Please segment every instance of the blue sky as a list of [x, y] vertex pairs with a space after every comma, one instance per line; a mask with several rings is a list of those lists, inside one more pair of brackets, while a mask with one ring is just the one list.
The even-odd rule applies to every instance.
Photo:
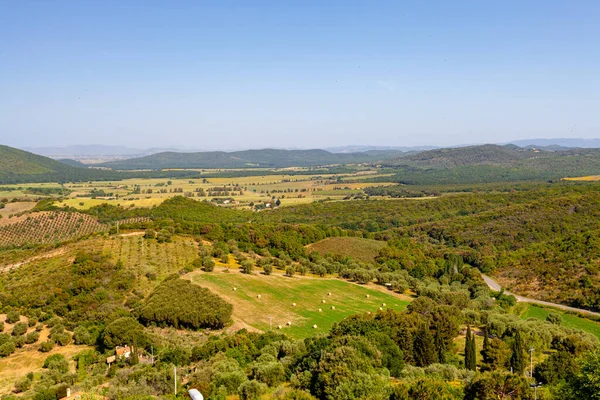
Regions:
[[281, 147], [321, 147], [356, 144], [371, 145], [444, 145], [506, 141], [537, 137], [600, 137], [600, 1], [351, 1], [277, 1], [132, 1], [54, 1], [0, 0], [0, 143], [15, 146], [41, 146], [100, 143], [141, 147], [171, 147], [209, 149]]

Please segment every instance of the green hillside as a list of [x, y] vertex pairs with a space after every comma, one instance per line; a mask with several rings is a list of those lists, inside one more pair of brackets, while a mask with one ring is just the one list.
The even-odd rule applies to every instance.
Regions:
[[334, 164], [342, 164], [371, 162], [400, 157], [403, 153], [399, 151], [370, 151], [358, 153], [348, 153], [344, 154], [332, 153], [322, 150], [294, 150], [262, 149], [231, 152], [225, 152], [219, 151], [190, 153], [168, 152], [160, 153], [144, 157], [103, 163], [102, 166], [120, 170], [147, 169], [190, 168], [240, 168], [257, 167], [266, 168], [305, 167]]
[[593, 175], [600, 173], [600, 149], [574, 149], [562, 151], [552, 151], [527, 148], [522, 148], [512, 145], [501, 146], [497, 145], [483, 145], [457, 148], [437, 149], [394, 159], [384, 163], [384, 166], [397, 170], [396, 181], [406, 184], [421, 185], [530, 181], [554, 180], [572, 176]]
[[146, 178], [155, 177], [159, 178], [176, 177], [197, 177], [199, 173], [192, 171], [147, 171], [126, 173], [89, 168], [77, 167], [73, 160], [63, 162], [0, 144], [0, 184], [9, 184], [43, 182], [72, 182], [118, 180], [129, 178]]

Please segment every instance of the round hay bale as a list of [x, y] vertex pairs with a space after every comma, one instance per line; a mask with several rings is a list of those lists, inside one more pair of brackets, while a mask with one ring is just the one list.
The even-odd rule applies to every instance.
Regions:
[[322, 301], [321, 299], [321, 303], [325, 303], [325, 302], [324, 298]]
[[382, 303], [382, 307], [386, 307], [386, 303]]
[[379, 307], [379, 310], [382, 311], [384, 309], [381, 307]]
[[317, 310], [320, 312], [322, 312], [322, 309], [320, 308]]
[[295, 307], [296, 305], [296, 303], [292, 303], [292, 306]]
[[259, 295], [258, 293], [257, 298], [259, 298], [260, 300], [261, 296], [260, 293]]
[[317, 329], [317, 325], [315, 323], [313, 326], [313, 329]]
[[282, 329], [282, 325], [278, 325], [277, 329], [278, 327], [278, 329]]
[[287, 326], [291, 326], [292, 322], [291, 324], [291, 321], [288, 321], [287, 324]]
[[368, 315], [372, 315], [371, 314], [370, 310], [369, 312], [367, 312]]
[[335, 310], [335, 306], [331, 306], [331, 310]]
[[371, 296], [368, 294], [366, 294], [366, 298], [369, 298]]
[[236, 291], [238, 289], [235, 287], [233, 287], [233, 291]]
[[329, 291], [327, 295], [330, 296], [333, 294], [330, 292]]

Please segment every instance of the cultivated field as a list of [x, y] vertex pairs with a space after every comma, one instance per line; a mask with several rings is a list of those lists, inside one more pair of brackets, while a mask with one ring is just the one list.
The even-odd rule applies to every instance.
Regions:
[[[279, 175], [260, 175], [262, 171], [257, 169], [255, 176], [226, 178], [221, 177], [194, 179], [133, 179], [111, 182], [97, 181], [99, 182], [67, 183], [61, 186], [57, 183], [41, 183], [10, 185], [5, 185], [0, 192], [0, 198], [12, 199], [17, 198], [22, 200], [45, 197], [26, 193], [25, 188], [43, 189], [58, 188], [68, 189], [72, 192], [56, 204], [60, 206], [69, 206], [81, 209], [86, 209], [103, 203], [116, 204], [126, 207], [149, 207], [160, 204], [167, 198], [177, 195], [184, 195], [201, 199], [220, 201], [229, 199], [228, 206], [249, 207], [251, 203], [258, 204], [272, 203], [274, 199], [280, 199], [282, 206], [298, 204], [327, 199], [342, 199], [349, 196], [362, 195], [362, 189], [369, 186], [378, 186], [386, 183], [368, 183], [354, 182], [355, 179], [378, 175], [376, 170], [358, 172], [354, 174], [338, 174], [290, 175], [283, 172]], [[203, 171], [207, 173], [214, 172], [207, 170]]]
[[47, 244], [74, 239], [96, 232], [108, 231], [108, 226], [101, 224], [94, 218], [85, 214], [62, 212], [37, 212], [7, 219], [11, 223], [6, 223], [0, 226], [0, 247], [15, 246], [20, 246], [28, 244]]
[[408, 297], [377, 289], [370, 285], [364, 286], [340, 280], [297, 276], [287, 277], [277, 274], [267, 276], [257, 272], [251, 275], [243, 274], [233, 268], [227, 273], [221, 267], [210, 273], [195, 271], [184, 276], [193, 282], [209, 289], [218, 294], [234, 305], [233, 319], [237, 327], [248, 327], [263, 331], [270, 329], [270, 320], [273, 329], [277, 329], [280, 324], [284, 333], [294, 338], [304, 338], [315, 334], [328, 332], [333, 324], [352, 314], [378, 311], [380, 307], [401, 310], [405, 308], [409, 302]]

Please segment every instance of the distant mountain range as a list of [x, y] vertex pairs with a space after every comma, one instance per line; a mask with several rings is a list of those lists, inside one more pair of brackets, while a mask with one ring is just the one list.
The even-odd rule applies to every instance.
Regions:
[[189, 153], [167, 152], [142, 157], [103, 163], [97, 165], [103, 167], [120, 170], [160, 169], [193, 168], [199, 169], [206, 168], [247, 168], [251, 167], [262, 168], [310, 167], [337, 164], [350, 164], [375, 162], [402, 156], [403, 152], [395, 150], [374, 150], [352, 153], [332, 153], [321, 149], [303, 150], [262, 149], [231, 152], [220, 152], [222, 151]]
[[[167, 177], [200, 175], [192, 169], [224, 169], [308, 167], [366, 163], [381, 165], [395, 172], [393, 180], [408, 184], [433, 185], [437, 184], [535, 180], [554, 180], [569, 176], [600, 175], [600, 148], [568, 148], [561, 145], [585, 144], [589, 146], [600, 144], [600, 140], [540, 140], [518, 141], [522, 148], [516, 144], [467, 146], [452, 148], [440, 148], [426, 151], [390, 149], [372, 149], [360, 152], [344, 152], [363, 147], [334, 148], [335, 153], [319, 149], [307, 150], [291, 150], [269, 149], [228, 152], [162, 152], [146, 156], [95, 164], [94, 168], [69, 158], [60, 161], [6, 146], [0, 146], [0, 184], [32, 182], [56, 182], [102, 180], [115, 180], [134, 177]], [[129, 148], [119, 148], [123, 152]], [[102, 151], [96, 147], [93, 151]]]
[[530, 139], [520, 140], [509, 142], [512, 144], [514, 144], [520, 147], [528, 147], [535, 146], [542, 147], [556, 146], [564, 148], [600, 148], [600, 138], [585, 139], [581, 138], [564, 138], [546, 139], [543, 138], [539, 139]]
[[78, 157], [123, 156], [127, 156], [131, 157], [148, 155], [168, 151], [181, 151], [174, 148], [151, 148], [147, 149], [133, 148], [123, 146], [101, 145], [73, 145], [62, 147], [25, 147], [23, 150], [36, 154], [55, 158], [58, 157]]

